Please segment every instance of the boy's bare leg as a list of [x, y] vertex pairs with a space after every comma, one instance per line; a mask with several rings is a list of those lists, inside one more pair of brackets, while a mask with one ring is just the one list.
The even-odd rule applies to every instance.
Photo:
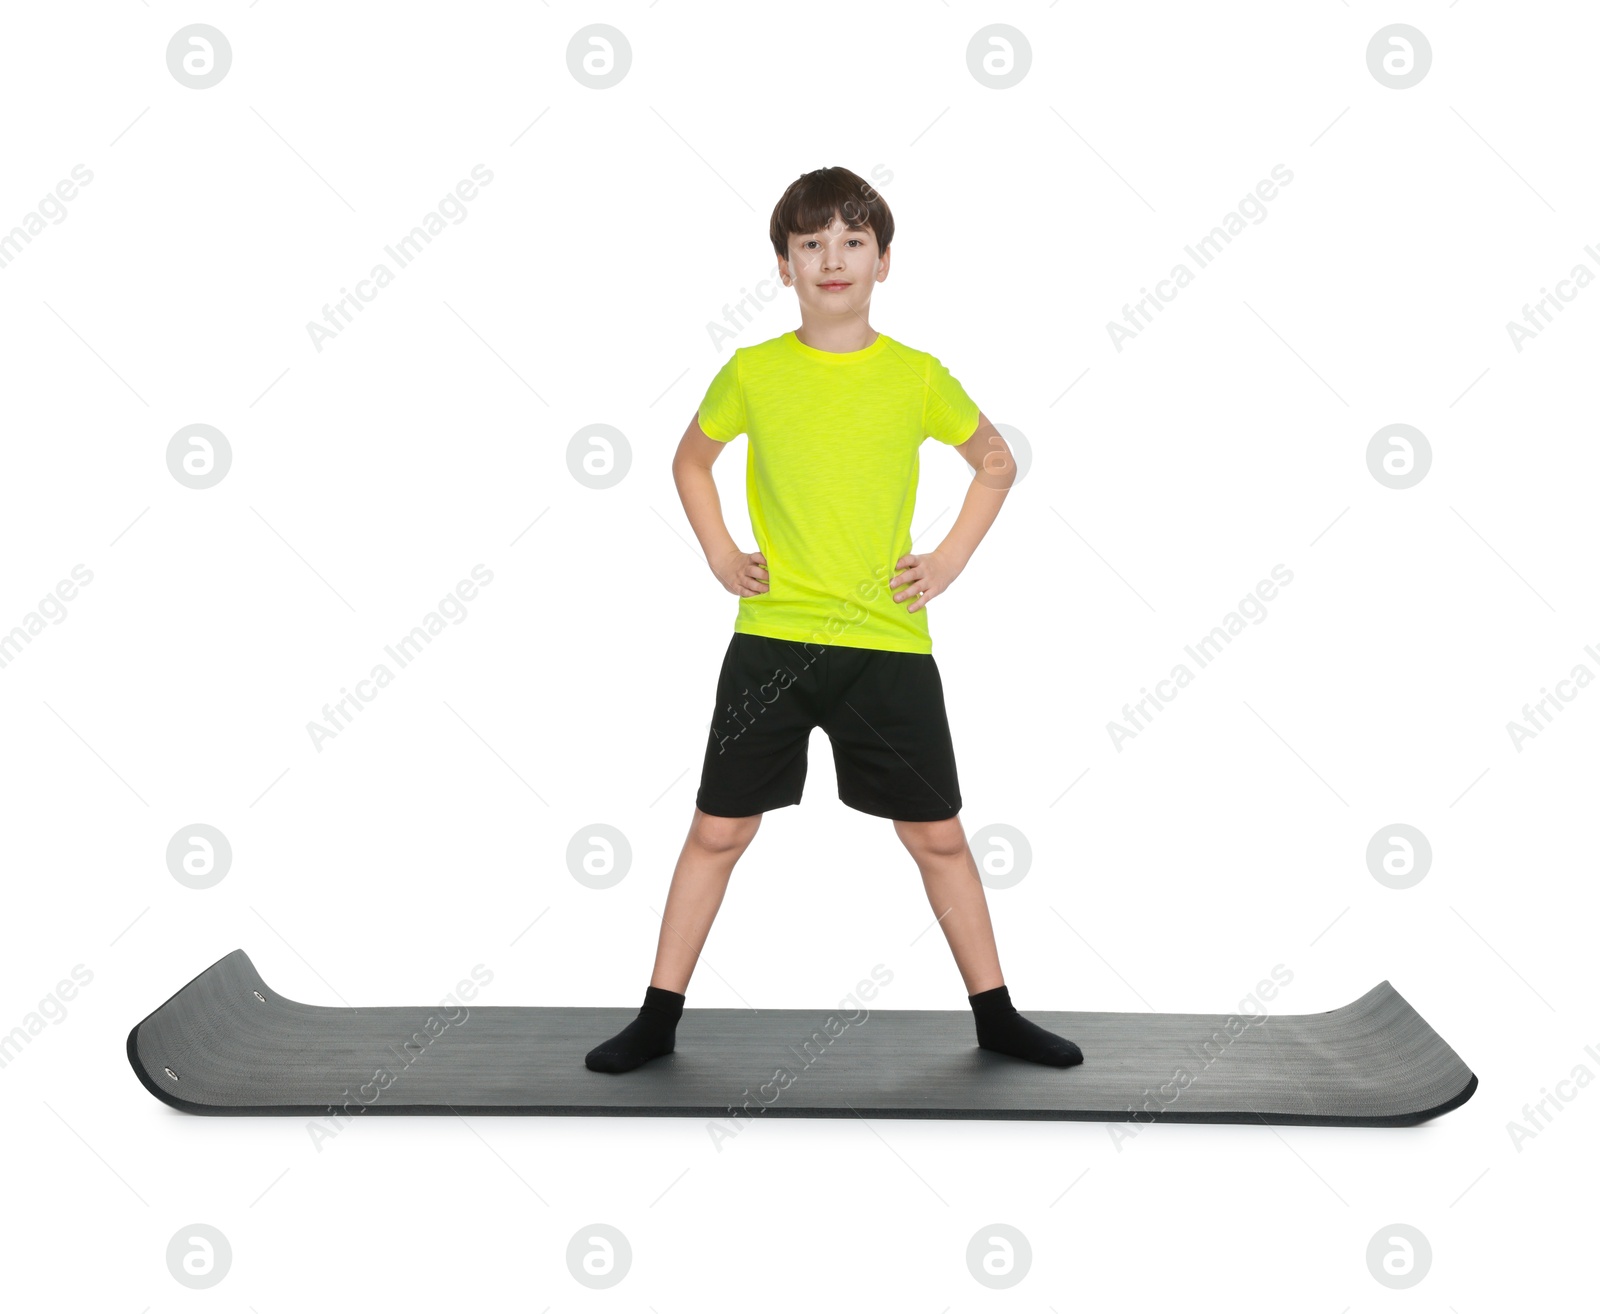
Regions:
[[696, 808], [670, 886], [663, 916], [651, 986], [684, 994], [725, 893], [733, 868], [752, 840], [762, 820], [762, 814], [736, 818], [711, 815]]
[[983, 886], [958, 816], [941, 822], [893, 822], [896, 831], [920, 870], [928, 900], [948, 943], [969, 995], [1003, 985], [1003, 977]]
[[622, 1031], [589, 1051], [584, 1061], [590, 1070], [608, 1073], [626, 1072], [675, 1049], [675, 1030], [682, 1013], [688, 982], [725, 893], [732, 869], [760, 826], [761, 814], [731, 819], [704, 813], [696, 807], [673, 875], [663, 915], [654, 970], [638, 1015]]
[[979, 1046], [1052, 1066], [1070, 1066], [1082, 1061], [1082, 1051], [1071, 1042], [1028, 1020], [1015, 1010], [1003, 981], [985, 891], [959, 818], [927, 822], [894, 821], [895, 830], [920, 869], [928, 898], [961, 973], [974, 1011]]

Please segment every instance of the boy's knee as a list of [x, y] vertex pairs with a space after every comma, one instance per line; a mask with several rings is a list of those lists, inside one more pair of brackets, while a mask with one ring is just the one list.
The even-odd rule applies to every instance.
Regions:
[[896, 832], [913, 855], [924, 854], [936, 857], [955, 856], [965, 851], [968, 844], [959, 815], [944, 820], [921, 822], [894, 821]]
[[692, 831], [693, 838], [700, 846], [713, 851], [725, 851], [745, 848], [753, 838], [761, 820], [761, 814], [744, 817], [727, 817], [710, 814], [696, 809]]

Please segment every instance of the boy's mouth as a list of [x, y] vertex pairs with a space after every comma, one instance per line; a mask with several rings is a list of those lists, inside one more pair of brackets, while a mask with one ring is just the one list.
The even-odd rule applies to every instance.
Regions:
[[839, 281], [829, 281], [818, 285], [824, 290], [841, 290], [850, 286], [850, 283]]

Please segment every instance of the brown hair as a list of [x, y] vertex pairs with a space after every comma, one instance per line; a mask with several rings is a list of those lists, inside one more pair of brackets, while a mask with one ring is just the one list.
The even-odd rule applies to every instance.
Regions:
[[788, 240], [792, 235], [814, 233], [830, 227], [836, 214], [851, 231], [871, 231], [876, 238], [880, 256], [889, 248], [895, 226], [891, 212], [878, 190], [847, 168], [833, 166], [805, 173], [789, 185], [773, 210], [769, 230], [774, 249], [779, 258], [789, 260]]

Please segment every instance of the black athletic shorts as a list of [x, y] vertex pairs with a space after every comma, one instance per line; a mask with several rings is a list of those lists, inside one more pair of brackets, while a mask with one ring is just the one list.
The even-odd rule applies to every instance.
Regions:
[[813, 727], [821, 725], [831, 741], [840, 800], [849, 807], [873, 815], [907, 821], [943, 820], [960, 812], [961, 796], [939, 673], [933, 655], [777, 639], [735, 631], [722, 661], [696, 805], [711, 815], [744, 817], [800, 802], [806, 775], [808, 740]]

